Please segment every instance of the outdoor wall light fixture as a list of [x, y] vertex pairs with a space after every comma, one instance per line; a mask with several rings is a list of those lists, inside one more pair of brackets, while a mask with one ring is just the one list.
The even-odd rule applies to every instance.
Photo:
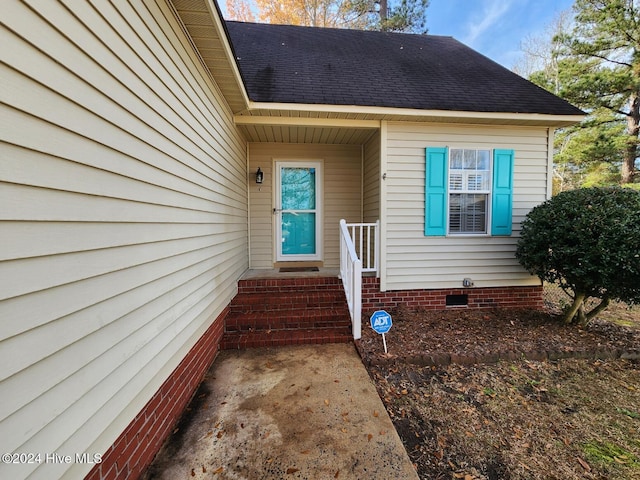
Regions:
[[261, 184], [263, 183], [264, 175], [259, 166], [256, 173], [256, 182], [257, 184]]

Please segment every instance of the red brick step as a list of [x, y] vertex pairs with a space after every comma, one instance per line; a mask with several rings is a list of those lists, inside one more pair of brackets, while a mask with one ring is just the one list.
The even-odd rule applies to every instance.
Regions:
[[340, 280], [335, 277], [316, 277], [312, 278], [277, 278], [241, 280], [239, 284], [239, 292], [229, 307], [229, 313], [225, 319], [225, 328], [221, 345], [221, 349], [240, 349], [256, 347], [304, 344], [343, 343], [352, 341], [351, 323], [344, 293]]

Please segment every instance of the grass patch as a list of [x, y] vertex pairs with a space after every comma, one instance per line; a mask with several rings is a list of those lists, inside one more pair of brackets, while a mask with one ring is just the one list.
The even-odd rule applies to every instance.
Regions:
[[640, 414], [634, 411], [631, 411], [625, 408], [616, 408], [617, 412], [635, 419], [640, 419]]
[[584, 454], [589, 462], [597, 463], [609, 467], [613, 467], [617, 469], [623, 466], [633, 469], [640, 468], [640, 464], [637, 457], [629, 451], [617, 445], [606, 442], [588, 442], [583, 447]]

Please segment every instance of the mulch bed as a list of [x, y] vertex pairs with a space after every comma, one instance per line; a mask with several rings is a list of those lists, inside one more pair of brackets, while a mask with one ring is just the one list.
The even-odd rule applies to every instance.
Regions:
[[558, 316], [543, 311], [508, 309], [475, 310], [467, 309], [452, 309], [444, 311], [399, 309], [392, 312], [393, 326], [386, 336], [388, 351], [385, 355], [381, 336], [372, 330], [367, 319], [363, 319], [362, 339], [356, 344], [365, 365], [386, 365], [398, 362], [422, 366], [455, 364], [468, 365], [480, 363], [495, 363], [501, 360], [555, 360], [565, 358], [640, 359], [640, 330], [596, 320], [585, 328], [563, 324]]
[[384, 352], [382, 338], [370, 328], [368, 319], [363, 319], [362, 339], [355, 343], [420, 479], [504, 480], [593, 479], [640, 480], [639, 410], [640, 324], [637, 310], [618, 306], [607, 315], [584, 328], [563, 324], [557, 313], [546, 311], [453, 309], [442, 311], [400, 309], [392, 312], [393, 326], [386, 336], [388, 354]]

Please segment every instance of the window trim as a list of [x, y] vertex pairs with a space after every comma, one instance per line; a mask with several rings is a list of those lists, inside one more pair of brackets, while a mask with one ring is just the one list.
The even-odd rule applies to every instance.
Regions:
[[[491, 236], [491, 221], [493, 182], [493, 149], [488, 148], [454, 147], [449, 147], [447, 153], [447, 187], [446, 198], [447, 202], [446, 215], [446, 236], [451, 236], [458, 237], [462, 236], [467, 237], [471, 236], [480, 237]], [[472, 150], [476, 152], [481, 151], [487, 151], [489, 154], [489, 167], [487, 171], [488, 177], [488, 189], [484, 190], [471, 190], [467, 189], [455, 190], [451, 190], [451, 184], [450, 182], [452, 170], [465, 172], [465, 169], [451, 169], [452, 155], [453, 150]], [[480, 232], [472, 232], [468, 231], [462, 232], [451, 232], [451, 225], [450, 221], [451, 215], [451, 196], [456, 194], [465, 195], [486, 195], [484, 231]], [[473, 170], [466, 170], [470, 172]], [[463, 184], [465, 183], [463, 178]]]

